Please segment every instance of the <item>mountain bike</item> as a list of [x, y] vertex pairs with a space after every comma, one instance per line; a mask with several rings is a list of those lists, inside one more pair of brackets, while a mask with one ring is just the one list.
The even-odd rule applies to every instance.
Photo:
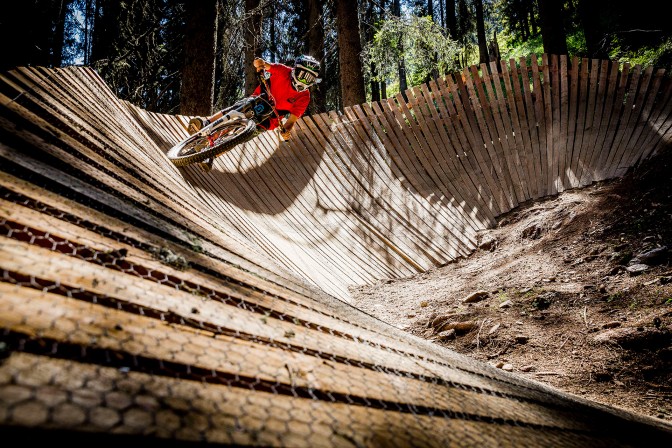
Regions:
[[167, 156], [175, 166], [183, 166], [198, 163], [205, 163], [211, 169], [214, 158], [253, 138], [266, 129], [260, 125], [274, 114], [278, 119], [280, 132], [285, 132], [282, 122], [272, 99], [268, 94], [269, 90], [267, 80], [271, 76], [267, 71], [260, 71], [259, 77], [263, 87], [260, 95], [243, 98], [228, 108], [223, 110], [223, 116], [178, 143], [167, 152]]

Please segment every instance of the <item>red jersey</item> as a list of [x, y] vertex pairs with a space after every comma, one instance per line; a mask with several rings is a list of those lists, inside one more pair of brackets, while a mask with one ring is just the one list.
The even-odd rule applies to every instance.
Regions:
[[[271, 63], [268, 71], [271, 75], [268, 81], [271, 96], [273, 96], [275, 101], [275, 106], [278, 111], [287, 111], [295, 116], [300, 117], [304, 114], [310, 102], [310, 93], [308, 89], [298, 93], [292, 86], [291, 81], [291, 68], [285, 65]], [[271, 130], [277, 128], [277, 119], [273, 116], [267, 129]], [[253, 94], [256, 96], [261, 93], [261, 86], [257, 86]]]

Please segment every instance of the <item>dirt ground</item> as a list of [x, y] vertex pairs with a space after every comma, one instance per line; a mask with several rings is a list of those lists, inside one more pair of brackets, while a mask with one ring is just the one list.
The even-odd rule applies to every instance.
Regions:
[[353, 305], [403, 330], [474, 358], [592, 400], [672, 422], [672, 148], [620, 179], [596, 183], [588, 187], [564, 192], [556, 196], [526, 203], [499, 218], [497, 227], [479, 234], [479, 247], [472, 255], [411, 278], [378, 281], [375, 285], [351, 289]]

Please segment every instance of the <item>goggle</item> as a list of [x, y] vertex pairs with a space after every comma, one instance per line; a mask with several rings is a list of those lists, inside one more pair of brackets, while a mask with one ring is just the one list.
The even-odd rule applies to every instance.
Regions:
[[295, 69], [295, 79], [299, 82], [305, 85], [309, 86], [316, 82], [317, 78], [315, 74], [305, 69]]

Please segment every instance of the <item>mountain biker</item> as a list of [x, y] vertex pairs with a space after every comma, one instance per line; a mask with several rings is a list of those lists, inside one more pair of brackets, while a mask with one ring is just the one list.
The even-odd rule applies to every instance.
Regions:
[[[302, 55], [296, 58], [293, 67], [277, 63], [270, 63], [260, 58], [256, 58], [253, 63], [257, 71], [265, 70], [271, 75], [267, 82], [270, 91], [269, 95], [273, 100], [279, 116], [289, 115], [283, 125], [285, 130], [281, 134], [282, 139], [286, 141], [290, 138], [290, 131], [296, 122], [305, 112], [310, 102], [310, 87], [322, 80], [318, 77], [321, 63], [310, 55]], [[188, 133], [193, 134], [215, 120], [223, 116], [223, 110], [205, 119], [199, 117], [191, 118], [188, 127]], [[278, 119], [274, 115], [259, 125], [269, 131], [278, 127]], [[262, 86], [258, 85], [252, 96], [260, 96]]]

